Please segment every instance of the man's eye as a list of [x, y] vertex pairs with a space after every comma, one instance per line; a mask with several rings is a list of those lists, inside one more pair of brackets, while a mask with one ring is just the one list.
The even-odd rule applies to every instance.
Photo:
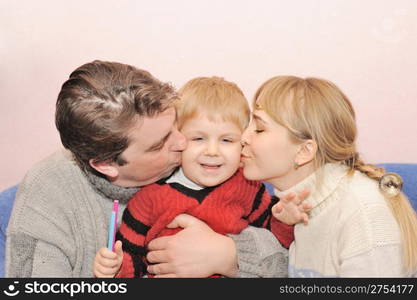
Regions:
[[164, 147], [165, 143], [160, 145], [159, 145], [152, 149], [153, 152], [155, 152], [159, 151]]
[[264, 132], [264, 130], [256, 129], [253, 131], [258, 134]]
[[192, 140], [190, 141], [200, 141], [204, 139], [201, 137], [194, 137], [190, 139]]

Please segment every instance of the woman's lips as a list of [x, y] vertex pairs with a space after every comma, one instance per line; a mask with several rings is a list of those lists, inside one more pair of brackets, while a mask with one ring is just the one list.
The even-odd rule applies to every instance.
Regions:
[[241, 161], [248, 160], [250, 157], [242, 153], [241, 156]]
[[245, 166], [249, 161], [249, 158], [245, 157], [241, 157], [240, 161], [241, 165], [241, 166]]

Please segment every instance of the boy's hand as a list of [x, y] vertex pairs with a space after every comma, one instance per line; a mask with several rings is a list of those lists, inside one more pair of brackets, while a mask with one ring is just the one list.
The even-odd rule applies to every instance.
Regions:
[[115, 246], [115, 250], [114, 252], [104, 247], [99, 250], [96, 255], [94, 260], [93, 269], [93, 273], [95, 277], [100, 278], [110, 278], [115, 277], [121, 266], [123, 258], [122, 243], [121, 241], [116, 241]]
[[293, 225], [302, 222], [307, 225], [308, 221], [308, 211], [312, 208], [310, 204], [302, 202], [308, 197], [310, 192], [308, 190], [304, 190], [297, 196], [294, 192], [284, 196], [279, 202], [272, 207], [272, 213], [275, 218], [284, 223], [289, 225]]

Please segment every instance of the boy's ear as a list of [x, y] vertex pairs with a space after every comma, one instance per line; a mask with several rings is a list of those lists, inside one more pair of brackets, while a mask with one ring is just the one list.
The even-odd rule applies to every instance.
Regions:
[[89, 161], [89, 165], [94, 169], [100, 173], [104, 174], [105, 176], [113, 178], [118, 176], [118, 170], [114, 165], [114, 163], [106, 162], [96, 162], [95, 159], [90, 159]]
[[314, 140], [310, 139], [305, 141], [301, 144], [295, 159], [295, 162], [300, 166], [304, 165], [310, 162], [315, 158], [317, 151], [317, 144]]

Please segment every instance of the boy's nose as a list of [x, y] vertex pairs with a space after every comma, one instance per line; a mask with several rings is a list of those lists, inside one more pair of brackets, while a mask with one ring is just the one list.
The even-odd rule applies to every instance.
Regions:
[[209, 143], [208, 144], [206, 150], [206, 154], [210, 156], [214, 156], [218, 154], [218, 146], [216, 142], [211, 142]]

